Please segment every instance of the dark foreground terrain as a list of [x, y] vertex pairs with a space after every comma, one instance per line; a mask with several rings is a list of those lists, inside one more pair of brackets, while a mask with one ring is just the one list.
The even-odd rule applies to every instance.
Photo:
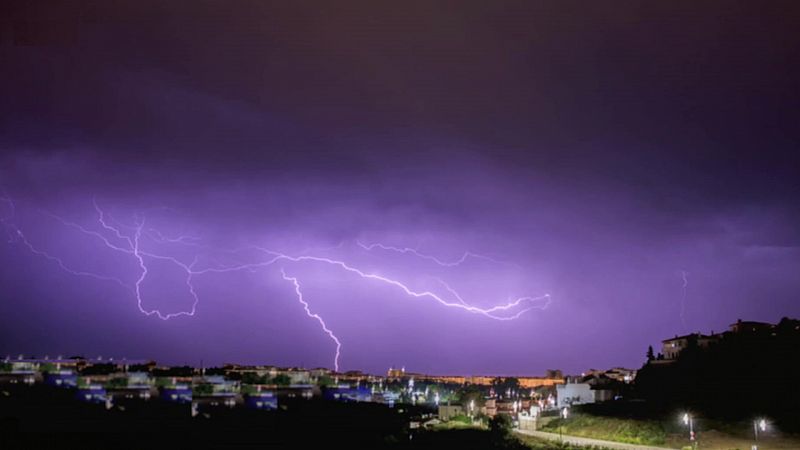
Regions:
[[214, 407], [202, 409], [196, 417], [191, 417], [190, 407], [156, 400], [119, 402], [109, 411], [101, 404], [86, 404], [75, 399], [74, 391], [40, 386], [27, 387], [3, 386], [0, 398], [0, 449], [150, 449], [155, 448], [186, 449], [327, 448], [345, 446], [356, 448], [444, 448], [477, 449], [508, 448], [509, 443], [489, 431], [467, 430], [456, 432], [438, 432], [410, 429], [408, 422], [429, 410], [401, 405], [390, 408], [384, 405], [368, 403], [341, 403], [322, 400], [283, 399], [277, 411], [260, 411], [237, 408]]

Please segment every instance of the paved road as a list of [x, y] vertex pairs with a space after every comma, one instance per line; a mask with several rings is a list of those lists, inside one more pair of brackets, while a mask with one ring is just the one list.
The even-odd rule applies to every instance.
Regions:
[[[587, 446], [596, 446], [619, 450], [674, 450], [669, 448], [623, 443], [587, 438], [563, 435], [563, 442], [574, 445]], [[514, 429], [518, 433], [552, 441], [561, 441], [559, 434], [546, 432]]]

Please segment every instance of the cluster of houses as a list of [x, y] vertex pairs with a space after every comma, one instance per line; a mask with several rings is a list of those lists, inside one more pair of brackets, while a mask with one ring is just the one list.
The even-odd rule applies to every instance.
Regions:
[[202, 369], [184, 368], [159, 368], [151, 361], [110, 360], [77, 358], [31, 359], [20, 356], [14, 359], [7, 357], [0, 362], [0, 384], [43, 385], [74, 390], [76, 398], [85, 402], [106, 404], [110, 409], [118, 401], [159, 399], [163, 401], [181, 404], [191, 404], [193, 414], [205, 406], [243, 406], [259, 409], [277, 409], [279, 398], [310, 398], [324, 395], [328, 398], [366, 400], [362, 392], [348, 384], [368, 377], [355, 374], [335, 374], [326, 369], [304, 369], [229, 365], [209, 373]]
[[[491, 388], [486, 389], [479, 403], [474, 401], [439, 404], [439, 419], [445, 421], [460, 417], [476, 417], [483, 416], [491, 418], [499, 414], [511, 415], [520, 427], [534, 429], [537, 418], [549, 411], [555, 412], [569, 406], [601, 402], [618, 398], [625, 388], [633, 382], [636, 376], [636, 370], [619, 367], [606, 370], [592, 369], [578, 376], [569, 376], [553, 379], [553, 383], [542, 384], [529, 390], [523, 389], [498, 392]], [[522, 388], [522, 383], [518, 384]]]
[[[542, 411], [567, 405], [597, 402], [614, 398], [614, 383], [630, 383], [635, 376], [636, 371], [620, 368], [603, 371], [591, 370], [579, 377], [564, 377], [560, 371], [550, 371], [543, 377], [514, 377], [516, 389], [496, 393], [493, 384], [495, 377], [472, 377], [434, 376], [390, 369], [385, 377], [354, 371], [340, 373], [325, 369], [282, 368], [271, 366], [229, 365], [213, 369], [175, 368], [159, 367], [152, 361], [111, 360], [76, 358], [7, 358], [0, 362], [0, 383], [35, 385], [40, 384], [74, 390], [76, 398], [84, 402], [104, 404], [108, 408], [129, 400], [153, 400], [190, 405], [193, 415], [203, 414], [206, 409], [217, 407], [242, 407], [266, 410], [277, 410], [282, 399], [309, 399], [317, 397], [332, 401], [382, 403], [392, 406], [396, 403], [426, 404], [439, 409], [439, 420], [448, 420], [456, 416], [511, 414], [533, 417]], [[483, 398], [479, 406], [459, 404], [459, 394], [464, 385], [479, 389]]]
[[77, 399], [84, 402], [105, 404], [109, 409], [123, 401], [156, 399], [167, 402], [191, 405], [193, 416], [210, 407], [243, 407], [266, 410], [278, 409], [281, 399], [310, 399], [315, 397], [335, 401], [384, 403], [392, 406], [397, 402], [433, 402], [433, 394], [429, 388], [422, 390], [410, 390], [387, 378], [354, 371], [339, 373], [324, 368], [312, 369], [236, 365], [232, 364], [212, 369], [196, 369], [189, 367], [159, 367], [152, 361], [111, 360], [78, 358], [20, 358], [7, 357], [0, 362], [0, 384], [36, 385], [41, 384], [74, 391]]
[[774, 336], [779, 328], [787, 328], [795, 330], [794, 332], [800, 331], [800, 320], [785, 318], [777, 324], [763, 322], [738, 320], [734, 323], [729, 325], [728, 330], [720, 333], [713, 332], [706, 334], [698, 332], [666, 339], [662, 341], [662, 351], [657, 355], [653, 355], [650, 362], [656, 364], [668, 364], [677, 360], [683, 351], [691, 345], [695, 345], [699, 348], [704, 349], [716, 344], [727, 338], [736, 337], [745, 337], [750, 336], [755, 337]]

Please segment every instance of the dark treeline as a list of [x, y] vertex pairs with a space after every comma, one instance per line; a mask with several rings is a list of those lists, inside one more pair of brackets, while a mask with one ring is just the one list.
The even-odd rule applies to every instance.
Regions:
[[800, 389], [798, 385], [800, 378], [800, 322], [784, 318], [780, 323], [769, 329], [755, 332], [728, 332], [716, 343], [705, 348], [698, 346], [696, 339], [690, 337], [686, 348], [682, 350], [675, 362], [665, 362], [657, 359], [648, 361], [638, 373], [635, 384], [635, 395], [646, 401], [647, 409], [653, 412], [661, 411], [690, 410], [710, 417], [729, 420], [742, 420], [762, 416], [768, 417], [784, 431], [800, 432]]

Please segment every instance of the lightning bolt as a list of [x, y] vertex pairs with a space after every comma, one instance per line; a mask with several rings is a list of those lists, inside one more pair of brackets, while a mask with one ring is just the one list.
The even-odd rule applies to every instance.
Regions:
[[302, 304], [305, 311], [308, 316], [318, 321], [323, 330], [336, 344], [336, 350], [334, 358], [334, 369], [337, 373], [339, 370], [339, 362], [342, 344], [337, 337], [327, 326], [322, 317], [315, 313], [311, 312], [309, 304], [304, 300], [297, 277], [291, 277], [286, 274], [283, 268], [281, 268], [281, 274], [284, 280], [290, 281], [292, 282], [299, 302]]
[[682, 297], [681, 302], [680, 317], [681, 321], [684, 331], [688, 330], [687, 329], [685, 318], [685, 305], [687, 297], [688, 278], [687, 277], [688, 273], [682, 269], [680, 272], [682, 279], [683, 283], [682, 288]]
[[[365, 279], [375, 280], [388, 285], [396, 287], [409, 296], [416, 298], [429, 298], [444, 306], [457, 309], [461, 309], [471, 313], [478, 314], [497, 320], [512, 320], [512, 318], [504, 317], [495, 317], [492, 313], [496, 311], [505, 311], [524, 304], [545, 300], [545, 306], [549, 304], [551, 295], [547, 294], [537, 297], [521, 297], [507, 303], [486, 309], [466, 304], [460, 296], [456, 295], [457, 302], [449, 301], [429, 290], [415, 290], [402, 282], [379, 274], [366, 272], [350, 265], [343, 261], [326, 257], [308, 255], [292, 256], [261, 247], [253, 247], [272, 257], [270, 259], [260, 262], [220, 268], [208, 268], [194, 272], [200, 274], [211, 272], [221, 273], [268, 266], [280, 261], [303, 262], [316, 262], [334, 266]], [[452, 293], [456, 291], [450, 289]]]
[[[111, 219], [93, 198], [93, 205], [97, 215], [97, 221], [99, 225], [106, 234], [89, 229], [79, 224], [65, 220], [59, 216], [46, 212], [42, 213], [90, 237], [98, 239], [110, 250], [128, 255], [134, 258], [140, 269], [140, 273], [132, 289], [137, 301], [137, 306], [140, 312], [147, 316], [156, 315], [159, 319], [166, 320], [181, 316], [191, 316], [195, 314], [199, 298], [192, 281], [194, 274], [193, 266], [197, 263], [197, 258], [190, 264], [186, 264], [174, 257], [162, 255], [142, 250], [141, 245], [145, 223], [145, 218], [137, 218], [131, 234], [125, 234], [120, 225], [111, 225]], [[142, 286], [149, 274], [149, 270], [146, 259], [152, 259], [170, 262], [184, 271], [186, 275], [185, 282], [188, 291], [193, 300], [190, 310], [171, 313], [164, 313], [158, 309], [145, 309], [142, 294]], [[158, 232], [154, 241], [159, 242], [163, 236]], [[108, 235], [123, 243], [120, 244], [112, 242]], [[188, 243], [179, 237], [175, 242]]]
[[48, 260], [54, 263], [65, 272], [75, 276], [92, 278], [103, 281], [111, 281], [126, 289], [130, 290], [131, 288], [118, 278], [103, 275], [91, 272], [73, 269], [60, 258], [40, 249], [32, 244], [20, 228], [13, 222], [16, 215], [16, 206], [12, 199], [4, 193], [4, 196], [0, 200], [7, 204], [10, 210], [11, 216], [0, 218], [0, 220], [9, 237], [8, 243], [20, 243], [32, 253]]
[[359, 241], [355, 241], [357, 245], [366, 251], [371, 251], [377, 248], [381, 250], [403, 254], [411, 254], [420, 258], [431, 261], [442, 267], [456, 267], [466, 262], [469, 258], [480, 259], [499, 264], [510, 264], [505, 262], [494, 259], [490, 257], [466, 251], [462, 255], [459, 259], [450, 262], [444, 261], [434, 256], [420, 252], [416, 248], [390, 246], [379, 243], [365, 244]]
[[[233, 272], [243, 270], [254, 270], [275, 264], [280, 261], [298, 262], [315, 262], [334, 266], [365, 279], [375, 280], [385, 284], [399, 288], [407, 295], [417, 298], [430, 298], [447, 307], [463, 309], [471, 313], [480, 314], [492, 319], [502, 321], [508, 321], [517, 319], [527, 312], [536, 307], [536, 303], [543, 300], [540, 309], [546, 309], [552, 300], [549, 294], [538, 297], [521, 297], [507, 303], [483, 309], [466, 303], [458, 292], [441, 280], [439, 280], [459, 303], [449, 302], [432, 291], [418, 291], [397, 280], [373, 273], [369, 273], [354, 267], [341, 260], [310, 255], [292, 256], [261, 247], [252, 247], [271, 257], [264, 261], [231, 266], [208, 268], [196, 271], [196, 274]], [[327, 326], [322, 317], [315, 313], [311, 312], [309, 305], [303, 298], [297, 278], [287, 276], [282, 267], [281, 272], [284, 279], [293, 283], [299, 301], [303, 306], [308, 316], [317, 320], [325, 332], [336, 344], [336, 351], [334, 359], [335, 370], [338, 371], [341, 348], [341, 342]], [[509, 316], [503, 316], [495, 313], [513, 310], [521, 305], [529, 305]]]
[[[515, 320], [525, 313], [535, 308], [535, 306], [529, 306], [519, 311], [514, 315], [505, 317], [491, 314], [496, 311], [505, 311], [516, 307], [524, 303], [534, 303], [540, 300], [545, 300], [539, 309], [545, 310], [551, 303], [551, 297], [548, 293], [542, 296], [538, 297], [520, 297], [513, 301], [509, 299], [509, 303], [496, 306], [483, 310], [486, 316], [496, 320]], [[464, 306], [469, 308], [473, 307], [462, 298], [460, 294], [444, 281], [438, 278], [436, 280], [444, 286], [446, 290]]]
[[168, 237], [156, 229], [150, 227], [146, 232], [149, 238], [154, 241], [160, 243], [167, 243], [187, 245], [200, 247], [202, 239], [198, 237], [181, 235], [176, 237]]
[[[33, 246], [18, 227], [13, 224], [15, 205], [9, 196], [3, 196], [0, 200], [8, 204], [12, 216], [0, 218], [0, 222], [14, 241], [22, 242], [31, 252], [54, 262], [62, 269], [74, 275], [92, 277], [99, 280], [112, 281], [134, 294], [139, 311], [146, 316], [154, 315], [165, 321], [175, 317], [195, 315], [200, 299], [193, 283], [194, 277], [215, 273], [220, 274], [241, 271], [255, 272], [278, 263], [313, 263], [327, 265], [361, 278], [396, 288], [409, 297], [434, 301], [442, 306], [484, 316], [493, 320], [508, 321], [517, 319], [534, 308], [546, 309], [551, 301], [549, 293], [535, 298], [528, 296], [509, 299], [506, 303], [484, 308], [467, 303], [459, 293], [441, 279], [437, 279], [447, 292], [446, 296], [430, 290], [418, 290], [397, 279], [360, 269], [342, 260], [310, 254], [291, 255], [258, 246], [251, 246], [229, 250], [212, 249], [219, 252], [237, 254], [245, 250], [258, 252], [268, 257], [263, 260], [230, 264], [219, 264], [198, 269], [198, 255], [189, 264], [175, 257], [157, 253], [149, 248], [152, 244], [174, 244], [208, 250], [212, 247], [200, 244], [200, 239], [192, 236], [169, 237], [153, 227], [146, 228], [146, 221], [144, 217], [135, 216], [133, 225], [120, 224], [103, 210], [94, 198], [92, 202], [96, 215], [96, 227], [89, 228], [45, 211], [41, 213], [86, 236], [98, 241], [110, 251], [123, 254], [133, 259], [138, 267], [138, 274], [132, 286], [117, 278], [70, 268], [59, 258]], [[145, 309], [142, 288], [151, 270], [147, 262], [157, 260], [170, 263], [185, 273], [185, 287], [193, 300], [190, 310], [166, 313], [155, 308]], [[420, 252], [415, 249], [387, 246], [379, 243], [367, 245], [357, 242], [358, 246], [367, 251], [377, 248], [381, 250], [412, 255], [431, 261], [442, 267], [455, 267], [465, 262], [468, 258], [477, 258], [504, 264], [486, 256], [465, 252], [459, 260], [448, 262]], [[310, 306], [303, 297], [298, 279], [288, 275], [281, 267], [281, 274], [284, 280], [293, 282], [295, 292], [307, 315], [319, 322], [323, 330], [336, 344], [334, 367], [338, 371], [342, 345], [320, 315], [312, 312]], [[328, 250], [340, 248], [341, 244]]]

